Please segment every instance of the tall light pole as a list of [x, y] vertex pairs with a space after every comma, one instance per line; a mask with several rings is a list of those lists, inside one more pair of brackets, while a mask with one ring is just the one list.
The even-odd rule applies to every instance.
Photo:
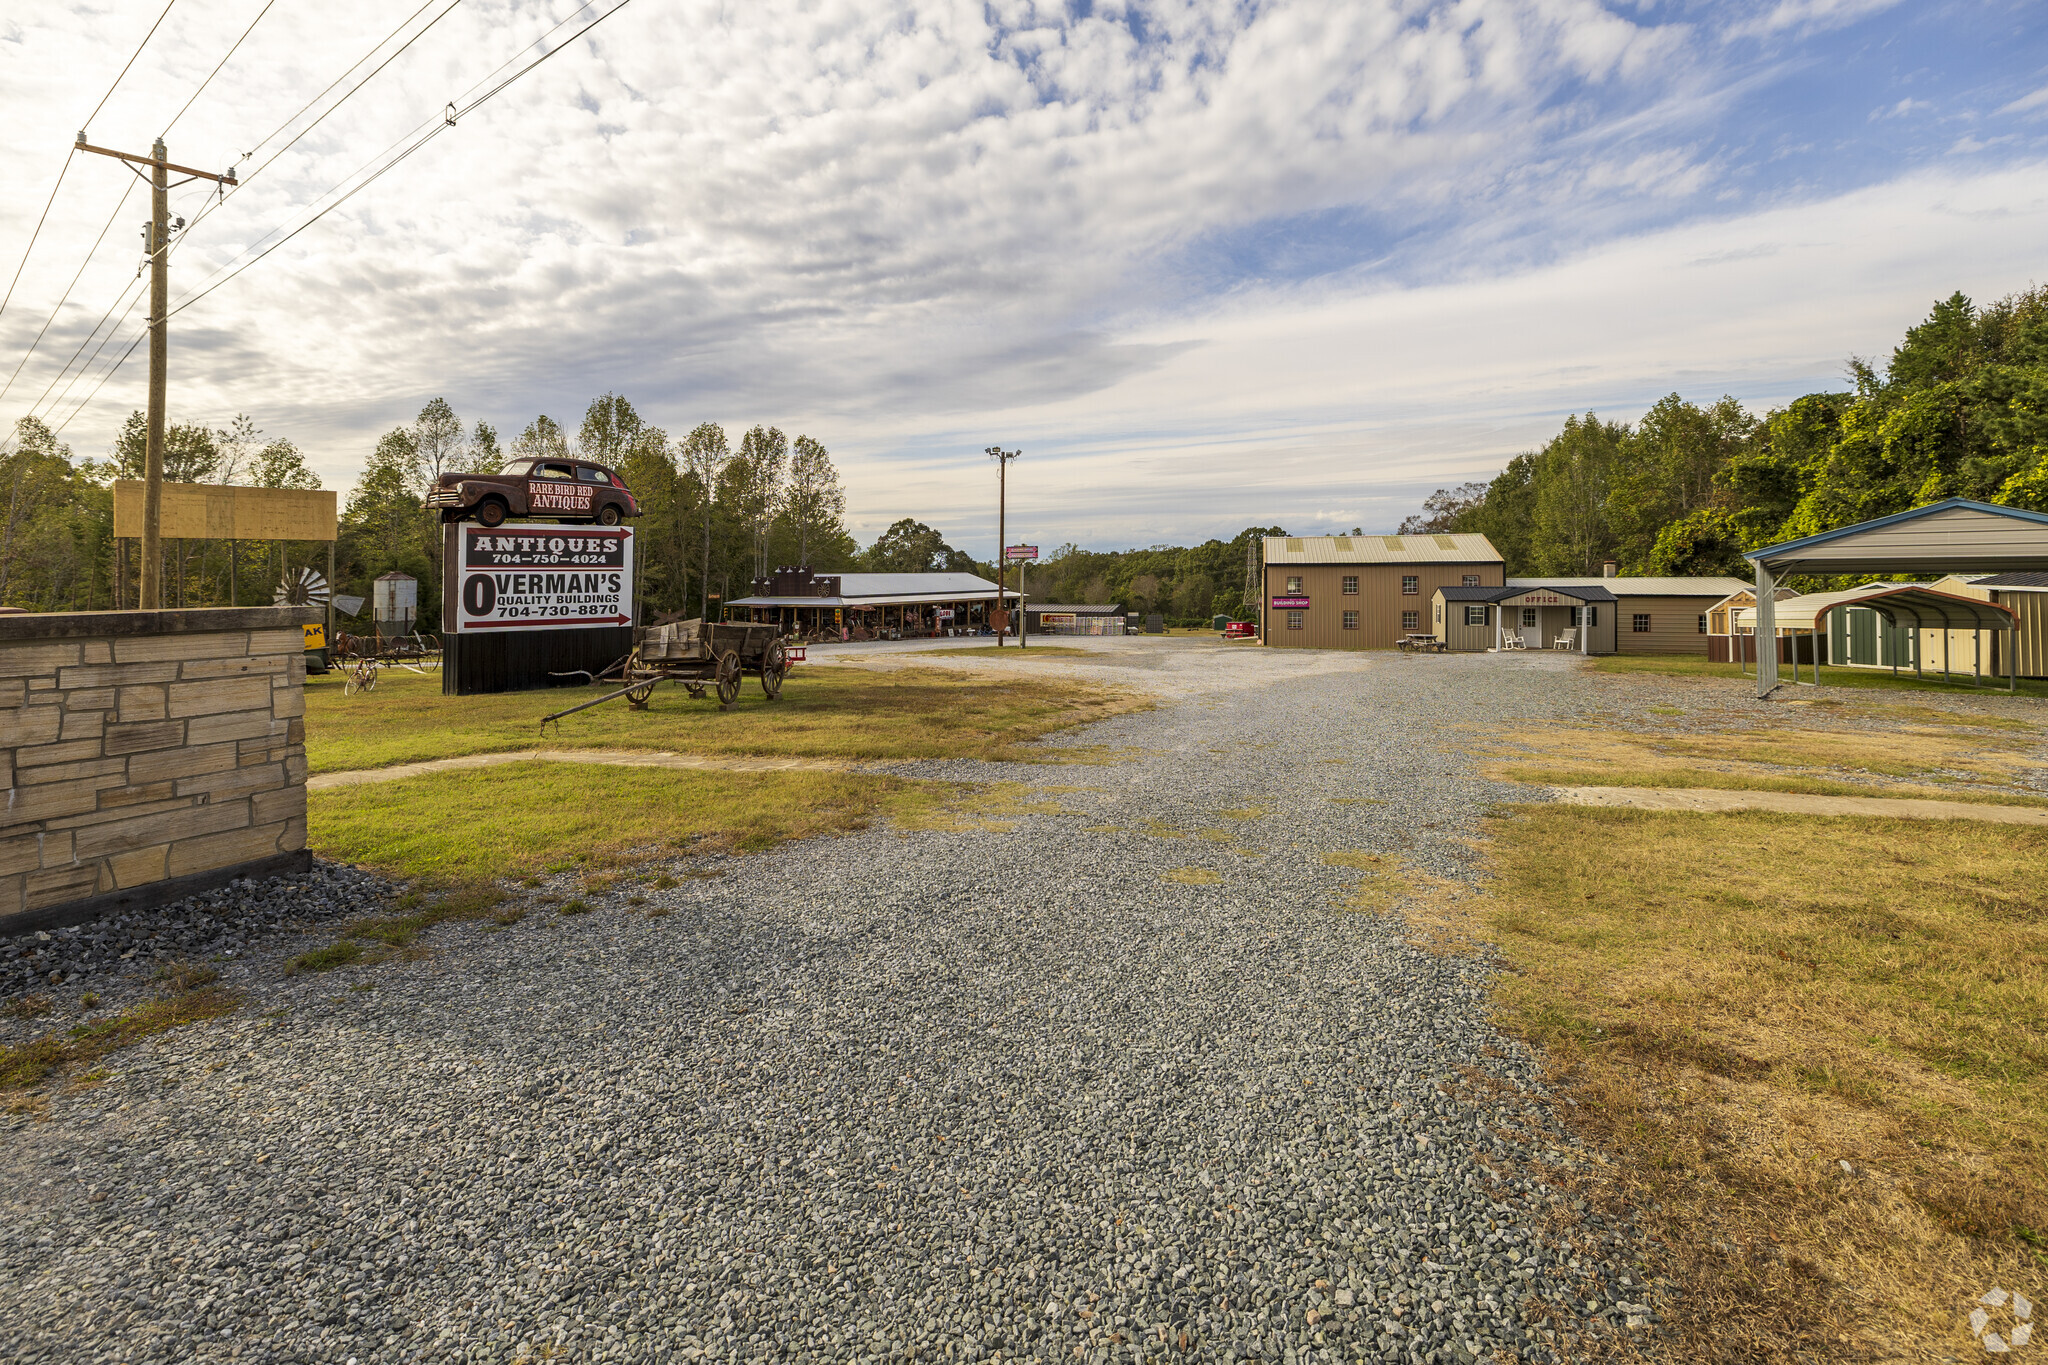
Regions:
[[[1002, 610], [1002, 592], [1007, 573], [1006, 504], [1006, 485], [1007, 465], [1021, 456], [1021, 450], [1005, 451], [999, 446], [992, 446], [986, 449], [987, 455], [999, 464], [999, 526], [997, 566], [998, 570], [998, 607]], [[1004, 627], [998, 631], [998, 647], [1002, 646], [1007, 627], [1007, 614]], [[1022, 613], [1022, 572], [1020, 567], [1018, 610]]]
[[191, 179], [207, 179], [225, 187], [237, 184], [233, 168], [220, 175], [168, 162], [164, 140], [157, 138], [148, 157], [91, 146], [84, 130], [78, 132], [75, 149], [151, 167], [152, 216], [146, 242], [151, 267], [149, 377], [139, 607], [144, 610], [161, 609], [160, 518], [167, 397], [167, 315], [169, 307], [168, 254], [171, 224], [168, 206], [169, 172], [174, 171]]

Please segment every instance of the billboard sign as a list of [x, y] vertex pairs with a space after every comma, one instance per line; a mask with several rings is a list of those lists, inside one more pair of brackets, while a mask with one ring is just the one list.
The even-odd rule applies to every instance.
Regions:
[[1047, 627], [1060, 626], [1070, 626], [1076, 624], [1077, 616], [1073, 613], [1046, 612], [1037, 614], [1042, 625]]
[[629, 625], [633, 618], [633, 531], [628, 528], [547, 524], [508, 524], [492, 529], [463, 523], [459, 528], [455, 629], [459, 632], [590, 628]]
[[1038, 559], [1039, 555], [1038, 547], [1030, 545], [1014, 545], [1006, 548], [1005, 555], [1006, 560], [1013, 561], [1025, 560], [1034, 561]]
[[1307, 610], [1310, 606], [1310, 598], [1305, 595], [1290, 595], [1288, 596], [1273, 596], [1270, 601], [1270, 610]]

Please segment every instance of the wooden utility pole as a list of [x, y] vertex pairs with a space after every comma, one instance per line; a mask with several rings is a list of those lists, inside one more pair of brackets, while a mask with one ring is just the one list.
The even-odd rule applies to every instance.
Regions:
[[[998, 609], [1005, 610], [1005, 625], [998, 631], [997, 646], [1001, 648], [1007, 629], [1007, 611], [1004, 607], [1003, 597], [1007, 576], [1006, 503], [1006, 477], [1008, 464], [1021, 456], [1021, 450], [1005, 451], [998, 445], [986, 449], [987, 455], [999, 464], [999, 526], [997, 566], [998, 570]], [[1019, 607], [1021, 628], [1021, 569]]]
[[170, 163], [161, 137], [154, 142], [151, 155], [145, 157], [92, 146], [81, 129], [75, 142], [75, 149], [151, 167], [152, 216], [146, 242], [151, 272], [149, 380], [140, 575], [140, 610], [161, 610], [162, 578], [160, 522], [167, 395], [168, 251], [171, 227], [168, 205], [169, 173], [175, 171], [187, 177], [180, 185], [202, 178], [224, 186], [237, 184], [233, 169], [217, 174]]

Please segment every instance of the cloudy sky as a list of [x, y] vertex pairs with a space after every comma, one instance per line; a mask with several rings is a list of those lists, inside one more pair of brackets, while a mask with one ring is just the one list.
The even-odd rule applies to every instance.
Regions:
[[[347, 488], [374, 438], [436, 396], [509, 434], [543, 411], [572, 426], [592, 396], [613, 389], [677, 435], [702, 420], [810, 432], [835, 452], [862, 539], [911, 514], [984, 553], [994, 545], [989, 443], [1017, 447], [1011, 517], [1031, 540], [1106, 548], [1226, 536], [1255, 521], [1304, 532], [1393, 526], [1432, 487], [1489, 474], [1578, 409], [1629, 419], [1665, 392], [1769, 405], [1840, 381], [1847, 355], [1877, 355], [1951, 290], [1988, 300], [2048, 278], [2048, 28], [2039, 0], [1454, 0], [938, 0], [924, 5], [818, 0], [631, 0], [585, 37], [575, 32], [616, 0], [349, 0], [14, 0], [0, 17], [0, 271], [11, 277], [61, 170], [64, 177], [0, 324], [1, 376], [46, 332], [0, 404], [0, 420], [45, 415], [81, 457], [100, 454], [145, 391], [146, 346], [101, 384], [142, 323], [136, 307], [96, 352], [132, 297], [148, 200], [119, 162], [66, 153], [85, 119], [93, 143], [141, 152], [165, 128], [172, 161], [238, 170], [246, 186], [219, 202], [203, 182], [175, 192], [172, 209], [193, 223], [173, 254], [173, 300], [188, 300], [359, 186], [337, 209], [173, 315], [171, 417], [217, 425], [238, 410], [301, 444], [329, 486]], [[560, 53], [471, 110], [468, 104], [537, 55]], [[434, 129], [439, 133], [367, 185], [368, 175]]]

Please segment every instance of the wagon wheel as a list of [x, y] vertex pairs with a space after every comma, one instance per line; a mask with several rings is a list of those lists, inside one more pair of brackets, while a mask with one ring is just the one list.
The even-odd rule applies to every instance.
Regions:
[[737, 698], [742, 682], [741, 666], [736, 652], [729, 650], [721, 654], [717, 661], [714, 680], [717, 696], [722, 708], [729, 708]]
[[640, 685], [631, 687], [626, 693], [629, 708], [633, 710], [647, 710], [649, 701], [659, 679], [653, 678]]
[[764, 651], [760, 673], [763, 691], [771, 701], [778, 699], [788, 668], [787, 651], [782, 641], [776, 640]]
[[688, 695], [693, 699], [702, 699], [706, 691], [705, 684], [696, 682], [684, 683]]

